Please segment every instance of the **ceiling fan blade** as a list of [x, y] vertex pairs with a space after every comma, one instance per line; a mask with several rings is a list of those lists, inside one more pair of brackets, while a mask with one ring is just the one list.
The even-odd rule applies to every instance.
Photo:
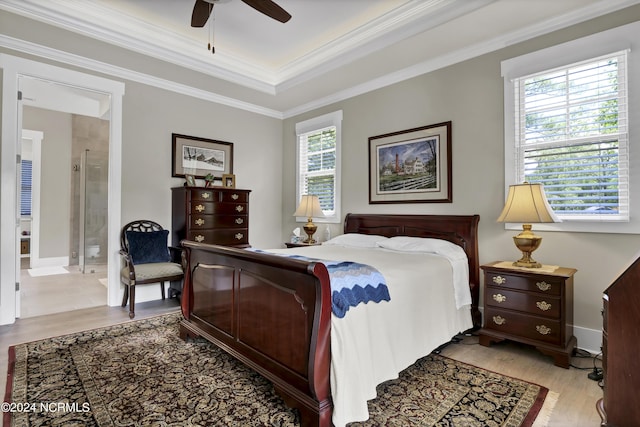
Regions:
[[195, 3], [192, 14], [191, 23], [191, 27], [203, 27], [206, 23], [210, 16], [214, 4], [201, 0], [196, 0]]
[[243, 2], [252, 7], [258, 11], [274, 19], [283, 23], [287, 22], [291, 17], [291, 15], [278, 5], [271, 0], [242, 0]]

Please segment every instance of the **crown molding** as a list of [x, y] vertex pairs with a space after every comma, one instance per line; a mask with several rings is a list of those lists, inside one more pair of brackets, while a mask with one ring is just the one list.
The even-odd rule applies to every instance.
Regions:
[[[13, 50], [121, 78], [153, 86], [181, 94], [274, 118], [284, 119], [381, 88], [478, 56], [575, 24], [640, 3], [640, 0], [602, 0], [589, 6], [557, 17], [540, 24], [529, 26], [482, 43], [475, 44], [439, 57], [433, 58], [415, 65], [380, 77], [301, 105], [283, 111], [279, 111], [228, 97], [164, 79], [76, 55], [44, 46], [13, 38], [0, 34], [0, 46]], [[7, 5], [33, 5], [35, 0], [1, 0], [0, 8], [24, 15], [26, 14], [17, 12]], [[277, 92], [273, 83], [265, 83], [271, 89], [259, 91], [274, 94], [288, 86], [282, 82]], [[444, 8], [454, 0], [440, 0], [435, 2]], [[65, 13], [58, 19], [53, 9], [47, 16], [64, 21]], [[62, 0], [49, 0], [45, 3], [57, 4]], [[176, 64], [190, 69], [189, 64], [183, 62]], [[417, 31], [413, 28], [406, 31]], [[33, 18], [41, 21], [45, 19]], [[482, 0], [489, 2], [494, 0]]]
[[274, 118], [283, 119], [281, 112], [207, 91], [183, 84], [142, 73], [55, 49], [37, 44], [17, 39], [0, 34], [0, 46], [12, 50], [69, 65], [131, 81], [148, 85], [173, 92], [247, 111]]
[[403, 39], [497, 0], [479, 0], [467, 1], [461, 6], [458, 0], [411, 0], [402, 6], [347, 34], [293, 60], [288, 64], [278, 69], [266, 67], [262, 64], [253, 64], [224, 52], [219, 52], [214, 55], [203, 55], [200, 41], [125, 14], [97, 3], [92, 3], [89, 9], [83, 1], [72, 2], [65, 0], [3, 0], [0, 4], [1, 9], [77, 33], [240, 85], [270, 95], [274, 95], [392, 44]]

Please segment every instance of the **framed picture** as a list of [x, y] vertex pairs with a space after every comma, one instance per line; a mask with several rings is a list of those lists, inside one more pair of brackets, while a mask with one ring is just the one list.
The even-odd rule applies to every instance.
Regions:
[[192, 175], [186, 174], [185, 177], [186, 181], [186, 185], [190, 187], [194, 187], [197, 186], [196, 183], [195, 177]]
[[369, 204], [400, 203], [423, 203], [452, 202], [451, 121], [432, 125], [370, 137], [368, 141], [369, 145]]
[[220, 178], [225, 174], [231, 174], [233, 171], [233, 143], [178, 134], [172, 134], [172, 177], [185, 177], [185, 175], [192, 175], [196, 178], [203, 178], [211, 173], [214, 177]]
[[231, 174], [224, 174], [222, 177], [223, 187], [230, 188], [235, 188], [235, 175]]

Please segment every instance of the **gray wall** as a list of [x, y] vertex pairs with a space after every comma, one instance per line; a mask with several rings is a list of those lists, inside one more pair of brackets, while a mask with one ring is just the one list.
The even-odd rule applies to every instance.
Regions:
[[40, 220], [40, 241], [39, 254], [40, 258], [56, 258], [69, 256], [70, 213], [71, 149], [72, 133], [72, 118], [71, 114], [45, 110], [37, 108], [25, 107], [23, 113], [23, 128], [43, 132], [44, 136], [42, 141], [41, 154]]
[[[343, 125], [342, 213], [477, 214], [481, 217], [479, 231], [479, 251], [481, 264], [497, 260], [515, 260], [521, 256], [511, 238], [518, 232], [504, 229], [504, 225], [495, 222], [504, 204], [504, 158], [503, 81], [500, 74], [500, 64], [503, 60], [620, 25], [640, 20], [640, 7], [636, 6], [626, 10], [417, 77], [412, 79], [285, 120], [284, 125], [283, 239], [288, 238], [293, 228], [300, 226], [291, 215], [295, 208], [295, 123], [339, 109], [344, 113]], [[368, 137], [452, 120], [453, 203], [368, 205]], [[602, 292], [635, 257], [640, 248], [640, 235], [581, 233], [539, 232], [544, 241], [533, 257], [542, 263], [576, 268], [574, 300], [576, 326], [593, 330], [601, 330]], [[632, 135], [631, 150], [640, 149], [640, 140]], [[333, 233], [341, 231], [336, 226]]]

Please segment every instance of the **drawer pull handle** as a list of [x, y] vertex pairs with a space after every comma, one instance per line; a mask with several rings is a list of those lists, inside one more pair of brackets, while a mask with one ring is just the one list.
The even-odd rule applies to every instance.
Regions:
[[542, 291], [549, 291], [547, 290], [551, 289], [551, 284], [550, 284], [543, 281], [541, 282], [536, 282], [536, 286]]
[[501, 276], [494, 276], [492, 280], [493, 280], [494, 283], [502, 285], [502, 284], [506, 283], [506, 278], [505, 278]]
[[204, 205], [200, 204], [201, 205], [198, 205], [194, 208], [199, 212], [201, 212], [205, 210], [205, 209]]
[[236, 232], [235, 237], [237, 240], [240, 240], [245, 236], [241, 233], [237, 233]]
[[196, 235], [195, 237], [195, 241], [199, 242], [200, 243], [204, 241], [205, 239], [206, 238], [202, 235]]
[[493, 316], [493, 320], [495, 324], [499, 325], [503, 325], [506, 324], [506, 319], [500, 316]]
[[551, 333], [551, 329], [544, 325], [538, 325], [537, 324], [536, 329], [539, 333], [543, 335], [547, 335]]
[[203, 192], [202, 194], [201, 192], [201, 197], [204, 199], [209, 199], [211, 197], [211, 193], [207, 192]]
[[245, 211], [244, 210], [244, 206], [240, 205], [237, 205], [236, 207], [236, 211], [239, 212]]
[[241, 225], [239, 224], [243, 224], [244, 221], [243, 218], [236, 218], [235, 221], [235, 223]]
[[537, 304], [536, 305], [540, 310], [545, 311], [551, 309], [552, 305], [548, 303], [545, 301], [539, 301], [535, 303]]
[[194, 221], [194, 223], [199, 226], [200, 226], [204, 225], [205, 221], [201, 218], [199, 218]]
[[498, 293], [493, 295], [493, 300], [494, 300], [499, 303], [505, 302], [507, 299], [507, 297], [503, 295]]
[[235, 194], [231, 194], [233, 195], [231, 196], [233, 200], [237, 200], [239, 197], [239, 195], [234, 193]]

